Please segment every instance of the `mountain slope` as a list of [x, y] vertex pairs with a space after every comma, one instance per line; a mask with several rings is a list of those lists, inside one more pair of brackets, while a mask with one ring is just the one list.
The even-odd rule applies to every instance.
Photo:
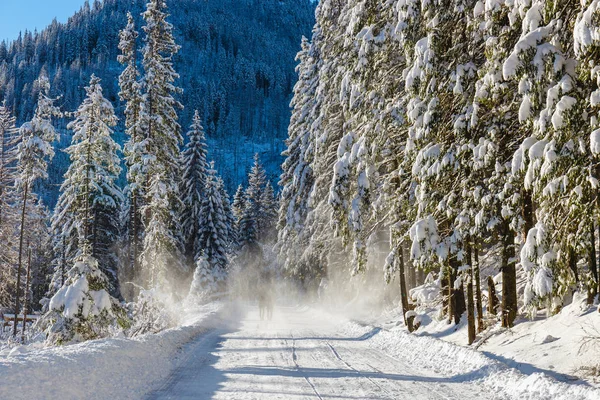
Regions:
[[[180, 114], [184, 133], [196, 108], [200, 111], [211, 145], [209, 157], [216, 160], [229, 188], [233, 188], [243, 177], [255, 151], [261, 151], [273, 179], [278, 173], [282, 140], [286, 137], [292, 88], [296, 79], [294, 57], [299, 48], [302, 35], [309, 35], [314, 19], [314, 4], [309, 0], [172, 0], [168, 2], [177, 40], [182, 48], [175, 61], [175, 66], [181, 77], [178, 83], [184, 90], [180, 98], [185, 107]], [[88, 2], [65, 25], [55, 22], [39, 33], [26, 32], [12, 43], [0, 43], [0, 100], [6, 100], [21, 123], [29, 118], [34, 108], [35, 93], [32, 83], [44, 67], [52, 80], [54, 94], [62, 96], [61, 103], [65, 111], [74, 111], [84, 96], [83, 87], [93, 72], [102, 79], [106, 96], [117, 108], [118, 114], [122, 115], [123, 104], [119, 103], [117, 78], [121, 70], [117, 60], [119, 30], [125, 25], [127, 12], [132, 11], [140, 31], [142, 23], [140, 15], [145, 6], [146, 0], [95, 0], [91, 6]], [[56, 195], [54, 184], [59, 183], [66, 166], [66, 157], [58, 157], [52, 167], [51, 175], [54, 181], [49, 183], [45, 198], [52, 204]], [[61, 138], [60, 149], [70, 142], [68, 134]]]

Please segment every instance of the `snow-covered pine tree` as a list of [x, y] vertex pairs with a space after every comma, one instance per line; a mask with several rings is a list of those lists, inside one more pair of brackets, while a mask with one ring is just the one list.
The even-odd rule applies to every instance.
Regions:
[[0, 107], [0, 228], [4, 223], [5, 216], [10, 212], [9, 206], [14, 200], [15, 195], [14, 188], [17, 175], [16, 165], [17, 161], [17, 149], [20, 138], [18, 130], [15, 124], [15, 119], [4, 103]]
[[202, 203], [204, 196], [204, 190], [207, 180], [207, 169], [208, 165], [206, 159], [207, 151], [204, 131], [198, 111], [196, 109], [192, 124], [187, 134], [188, 140], [181, 157], [182, 169], [182, 178], [180, 184], [180, 191], [182, 195], [183, 209], [181, 219], [185, 248], [188, 259], [193, 260], [198, 252], [196, 246], [198, 233], [201, 227], [200, 223], [201, 217]]
[[35, 84], [38, 91], [38, 103], [32, 120], [23, 124], [20, 128], [21, 141], [18, 146], [18, 157], [17, 168], [18, 172], [17, 185], [21, 199], [20, 203], [20, 230], [19, 235], [17, 273], [15, 296], [15, 321], [12, 334], [16, 335], [17, 331], [16, 317], [20, 310], [20, 300], [21, 274], [23, 270], [23, 262], [26, 226], [28, 222], [27, 215], [28, 206], [35, 200], [35, 194], [31, 193], [33, 189], [33, 183], [39, 179], [47, 179], [48, 162], [54, 157], [53, 143], [57, 137], [57, 133], [52, 123], [52, 119], [63, 115], [55, 104], [56, 99], [49, 97], [50, 82], [44, 69]]
[[227, 249], [228, 253], [231, 253], [233, 249], [237, 248], [238, 243], [237, 230], [236, 226], [237, 222], [235, 218], [233, 213], [232, 206], [229, 195], [225, 187], [225, 184], [222, 178], [219, 176], [217, 180], [217, 184], [222, 202], [223, 206], [223, 211], [225, 216], [225, 220], [227, 229]]
[[273, 187], [268, 180], [261, 195], [261, 222], [260, 226], [261, 232], [261, 236], [269, 243], [273, 242], [276, 238], [276, 227], [278, 203], [274, 191]]
[[[214, 167], [214, 163], [211, 162], [207, 175], [201, 206], [201, 211], [199, 215], [199, 229], [195, 247], [199, 252], [194, 256], [197, 261], [197, 268], [208, 268], [212, 277], [212, 281], [217, 287], [222, 289], [227, 273], [227, 243], [228, 239], [227, 218], [223, 205], [223, 201], [217, 173]], [[214, 290], [214, 287], [208, 288], [204, 290]], [[204, 266], [203, 262], [207, 262], [208, 266]]]
[[193, 305], [207, 300], [210, 295], [219, 292], [219, 282], [217, 282], [217, 277], [215, 276], [215, 272], [208, 261], [206, 256], [202, 255], [196, 260], [196, 265], [192, 282], [187, 300], [188, 304]]
[[[588, 127], [583, 127], [579, 116], [585, 112], [585, 107], [580, 100], [574, 60], [569, 59], [572, 40], [564, 41], [564, 24], [569, 23], [572, 13], [562, 8], [548, 7], [543, 1], [534, 1], [523, 15], [521, 36], [503, 66], [504, 79], [517, 81], [522, 99], [519, 117], [522, 126], [527, 129], [527, 134], [514, 158], [516, 177], [523, 179], [524, 194], [522, 203], [525, 211], [522, 215], [523, 241], [536, 220], [552, 233], [552, 247], [557, 253], [557, 259], [552, 268], [553, 294], [561, 299], [579, 279], [577, 265], [579, 253], [585, 261], [590, 246], [580, 246], [589, 240], [590, 228], [593, 218], [585, 210], [595, 192], [587, 180], [586, 172], [589, 168], [589, 154], [580, 130], [589, 131]], [[555, 198], [562, 194], [564, 198], [558, 203]], [[564, 230], [565, 222], [574, 228]]]
[[126, 67], [119, 77], [120, 99], [126, 103], [125, 110], [125, 132], [128, 138], [123, 148], [127, 167], [127, 185], [125, 192], [128, 196], [129, 208], [127, 228], [128, 234], [128, 245], [130, 256], [129, 270], [127, 276], [133, 279], [139, 272], [139, 261], [143, 239], [142, 215], [140, 211], [143, 204], [147, 173], [144, 161], [146, 138], [142, 121], [142, 113], [143, 101], [139, 79], [139, 72], [137, 64], [137, 40], [139, 35], [135, 27], [135, 23], [132, 15], [128, 13], [128, 22], [126, 26], [120, 33], [119, 49], [122, 51], [117, 60]]
[[182, 141], [176, 109], [183, 107], [173, 96], [181, 90], [173, 84], [179, 77], [173, 67], [173, 56], [180, 50], [173, 37], [173, 27], [167, 20], [167, 7], [164, 0], [149, 0], [143, 15], [145, 23], [143, 29], [145, 33], [142, 64], [144, 68], [142, 122], [146, 137], [144, 159], [147, 165], [147, 179], [146, 200], [141, 212], [144, 217], [145, 232], [144, 245], [142, 256], [142, 265], [152, 288], [163, 284], [170, 269], [185, 273], [186, 267], [181, 258], [183, 247], [178, 211], [182, 205], [179, 199], [179, 146]]
[[[592, 166], [583, 174], [593, 189], [597, 190], [600, 178], [600, 171], [597, 166], [598, 159], [600, 155], [600, 121], [598, 113], [600, 108], [600, 70], [596, 64], [597, 53], [600, 48], [600, 0], [581, 2], [581, 9], [574, 24], [573, 35], [574, 55], [578, 62], [578, 71], [577, 75], [582, 81], [578, 88], [578, 99], [579, 107], [585, 107], [588, 120], [583, 122], [588, 126], [589, 133], [579, 128], [580, 133], [589, 134], [589, 138], [585, 142], [589, 145], [591, 156], [586, 162], [595, 162], [596, 166]], [[596, 242], [600, 236], [600, 224], [596, 233], [593, 225], [589, 227], [590, 233], [588, 249], [589, 257], [589, 273], [588, 279], [589, 295], [588, 300], [592, 302], [594, 298], [600, 291], [600, 277], [596, 246]], [[584, 212], [589, 216], [593, 209], [592, 215], [598, 218], [599, 209], [596, 203], [593, 207], [585, 206]]]
[[239, 223], [243, 214], [245, 207], [245, 191], [243, 185], [240, 184], [236, 191], [232, 205], [232, 212], [237, 225]]
[[298, 243], [298, 236], [302, 234], [305, 221], [309, 210], [307, 205], [314, 178], [311, 165], [313, 158], [313, 145], [311, 141], [311, 125], [314, 121], [314, 116], [315, 91], [318, 84], [317, 80], [319, 57], [316, 46], [303, 37], [301, 50], [296, 57], [299, 63], [296, 69], [298, 80], [294, 88], [294, 96], [291, 103], [293, 110], [288, 131], [287, 148], [283, 154], [286, 158], [282, 166], [283, 171], [280, 177], [279, 185], [281, 189], [278, 225], [278, 249], [279, 257], [288, 273], [294, 270], [301, 257], [301, 251], [304, 246]]
[[239, 224], [238, 236], [240, 249], [248, 245], [255, 245], [258, 241], [258, 223], [257, 219], [258, 211], [258, 206], [252, 198], [250, 194], [250, 188], [248, 187], [244, 193], [244, 207], [238, 226]]
[[90, 247], [86, 247], [68, 272], [65, 283], [50, 300], [48, 304], [48, 310], [37, 323], [37, 327], [45, 332], [47, 343], [54, 345], [62, 345], [100, 338], [114, 334], [116, 330], [123, 330], [129, 327], [130, 323], [126, 312], [117, 299], [110, 295], [108, 289], [108, 279], [99, 267], [97, 260], [88, 253]]
[[503, 65], [519, 38], [520, 28], [519, 23], [520, 19], [506, 2], [486, 6], [480, 1], [474, 9], [474, 17], [482, 22], [485, 47], [483, 53], [486, 57], [484, 64], [480, 70], [473, 101], [473, 111], [470, 122], [474, 138], [478, 139], [473, 148], [472, 163], [473, 173], [481, 177], [480, 185], [473, 191], [473, 198], [478, 206], [474, 211], [476, 230], [484, 237], [491, 235], [496, 238], [500, 249], [502, 279], [503, 321], [507, 326], [512, 326], [517, 310], [516, 265], [515, 238], [519, 232], [521, 209], [519, 199], [528, 198], [521, 193], [523, 185], [511, 174], [512, 166], [510, 160], [520, 144], [515, 138], [523, 136], [523, 131], [520, 127], [518, 118], [521, 101], [517, 83], [503, 78]]
[[15, 124], [15, 118], [3, 103], [0, 107], [0, 242], [5, 244], [0, 250], [0, 262], [3, 266], [0, 270], [0, 307], [9, 307], [14, 298], [17, 259], [16, 236], [15, 228], [18, 224], [18, 216], [14, 206], [19, 201], [15, 189], [15, 182], [17, 178], [17, 149], [20, 139]]
[[[318, 73], [318, 83], [313, 111], [315, 115], [311, 130], [311, 140], [314, 145], [312, 169], [315, 179], [309, 198], [308, 205], [310, 209], [306, 221], [308, 243], [306, 249], [305, 260], [311, 259], [311, 263], [301, 268], [315, 269], [311, 272], [305, 270], [302, 275], [308, 279], [317, 278], [324, 273], [328, 265], [329, 254], [335, 254], [336, 261], [345, 263], [344, 258], [333, 250], [344, 246], [341, 238], [343, 234], [342, 229], [347, 229], [347, 224], [337, 224], [331, 220], [332, 209], [329, 194], [334, 175], [334, 164], [338, 157], [338, 148], [341, 140], [345, 135], [344, 123], [346, 116], [342, 113], [340, 96], [342, 83], [347, 67], [344, 48], [348, 46], [345, 34], [347, 26], [340, 21], [340, 15], [347, 11], [347, 4], [334, 1], [324, 1], [319, 3], [316, 13], [317, 21], [313, 33], [312, 44], [317, 47], [320, 57], [320, 67]], [[330, 235], [333, 230], [335, 236]]]
[[258, 152], [254, 158], [254, 163], [248, 176], [248, 186], [245, 192], [245, 197], [244, 201], [245, 205], [243, 214], [240, 223], [240, 243], [242, 246], [249, 243], [255, 243], [262, 240], [263, 229], [265, 221], [263, 217], [262, 195], [266, 185], [266, 174], [260, 162]]
[[[70, 158], [70, 164], [63, 183], [57, 209], [59, 213], [54, 220], [54, 229], [61, 230], [59, 243], [69, 242], [63, 251], [74, 250], [76, 255], [85, 253], [98, 261], [99, 267], [108, 278], [110, 293], [117, 298], [121, 295], [118, 283], [118, 262], [114, 246], [120, 234], [120, 213], [124, 197], [116, 182], [121, 171], [120, 160], [118, 154], [120, 147], [112, 138], [113, 128], [118, 122], [112, 104], [103, 96], [100, 79], [93, 75], [86, 89], [86, 97], [75, 114], [75, 120], [67, 126], [74, 132], [71, 146], [66, 150]], [[66, 259], [67, 265], [72, 265], [74, 259], [70, 257]]]

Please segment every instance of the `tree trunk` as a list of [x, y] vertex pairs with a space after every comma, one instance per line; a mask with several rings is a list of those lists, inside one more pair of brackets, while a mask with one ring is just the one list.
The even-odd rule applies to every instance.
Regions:
[[504, 222], [504, 229], [503, 238], [502, 261], [501, 267], [502, 275], [502, 326], [508, 328], [513, 327], [517, 312], [517, 300], [516, 277], [515, 255], [514, 240], [514, 235], [510, 229], [508, 222]]
[[483, 321], [483, 309], [482, 304], [481, 283], [480, 274], [479, 253], [478, 244], [476, 241], [474, 244], [474, 269], [475, 291], [475, 303], [477, 315], [477, 328], [478, 332], [482, 332], [485, 329]]
[[467, 311], [467, 307], [464, 289], [464, 282], [461, 282], [460, 287], [457, 289], [453, 290], [453, 298], [454, 306], [453, 304], [454, 316], [455, 323], [457, 326], [460, 322], [462, 315]]
[[467, 311], [468, 333], [468, 343], [469, 345], [473, 343], [475, 339], [476, 334], [475, 319], [474, 293], [473, 292], [473, 275], [472, 256], [472, 252], [470, 244], [467, 244], [467, 259], [470, 265], [469, 267], [467, 279]]
[[417, 286], [417, 284], [416, 271], [412, 262], [411, 262], [409, 256], [408, 258], [407, 266], [408, 270], [408, 274], [409, 282], [407, 286], [407, 291], [409, 291]]
[[590, 269], [592, 274], [593, 282], [588, 289], [588, 304], [593, 304], [595, 298], [598, 293], [597, 287], [598, 281], [598, 271], [596, 255], [596, 245], [594, 224], [592, 222], [590, 230], [590, 250], [589, 255]]
[[526, 241], [529, 230], [533, 228], [534, 225], [533, 220], [534, 215], [533, 211], [533, 201], [531, 192], [524, 190], [522, 194], [523, 196], [523, 203], [522, 216], [524, 221], [523, 230], [522, 235], [523, 233], [523, 241]]
[[25, 223], [26, 207], [28, 196], [30, 182], [26, 182], [25, 185], [23, 199], [23, 203], [21, 215], [21, 222], [19, 244], [18, 265], [17, 274], [17, 278], [15, 296], [15, 311], [13, 331], [13, 337], [16, 337], [17, 333], [18, 316], [19, 312], [20, 304], [20, 300], [19, 291], [21, 282], [22, 260], [23, 246], [25, 227]]
[[407, 312], [409, 307], [408, 300], [406, 285], [405, 274], [405, 269], [403, 251], [403, 247], [401, 243], [398, 253], [399, 258], [398, 261], [399, 277], [401, 300], [403, 316], [405, 324], [408, 328], [409, 332], [412, 332], [412, 318], [410, 325], [406, 317]]
[[26, 283], [24, 299], [23, 314], [23, 320], [22, 333], [21, 342], [25, 344], [25, 338], [26, 326], [28, 310], [28, 298], [30, 287], [31, 262], [31, 248], [29, 248], [28, 253], [28, 263], [27, 268]]
[[417, 268], [416, 271], [416, 282], [417, 286], [420, 286], [424, 284], [425, 279], [425, 275], [423, 270], [419, 268]]
[[576, 283], [579, 283], [579, 276], [577, 268], [577, 260], [575, 251], [571, 248], [568, 252], [568, 262], [569, 268], [573, 274]]
[[498, 299], [496, 295], [494, 279], [490, 276], [489, 275], [487, 280], [488, 290], [488, 296], [489, 294], [488, 305], [487, 310], [489, 315], [496, 316], [497, 314], [498, 303]]
[[453, 318], [455, 306], [454, 284], [454, 278], [453, 269], [449, 262], [446, 269], [446, 277], [447, 289], [446, 287], [447, 295], [447, 308], [448, 324], [451, 324]]
[[468, 301], [467, 305], [468, 319], [468, 345], [472, 344], [475, 340], [476, 336], [475, 317], [474, 315], [475, 311], [475, 308], [473, 300], [473, 286], [472, 279], [469, 277], [467, 285], [467, 295]]

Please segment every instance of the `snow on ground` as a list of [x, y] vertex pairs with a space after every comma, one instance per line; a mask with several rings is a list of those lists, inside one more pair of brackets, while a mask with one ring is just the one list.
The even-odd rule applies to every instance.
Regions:
[[170, 371], [177, 363], [176, 357], [181, 347], [212, 327], [217, 322], [222, 304], [215, 303], [193, 310], [187, 315], [181, 327], [164, 331], [158, 334], [148, 334], [135, 339], [115, 338], [92, 341], [69, 346], [41, 349], [34, 346], [22, 346], [3, 350], [0, 354], [0, 399], [90, 399], [139, 399], [152, 384], [167, 377]]
[[186, 347], [182, 361], [160, 388], [147, 397], [152, 400], [173, 399], [234, 399], [238, 400], [251, 399], [414, 399], [480, 399], [489, 398], [476, 382], [456, 378], [452, 375], [422, 367], [403, 357], [396, 357], [371, 344], [380, 333], [380, 328], [353, 325], [346, 319], [306, 307], [277, 307], [272, 321], [260, 321], [256, 307], [243, 307], [240, 320], [236, 325], [212, 330]]
[[[403, 326], [399, 325], [389, 330], [383, 330], [377, 335], [372, 338], [371, 346], [381, 349], [386, 353], [420, 366], [451, 377], [456, 381], [477, 382], [482, 387], [487, 389], [484, 398], [495, 399], [566, 400], [600, 400], [600, 391], [587, 383], [569, 384], [558, 381], [543, 372], [523, 373], [502, 362], [488, 356], [484, 353], [457, 345], [437, 338], [408, 334]], [[361, 326], [355, 328], [360, 333]]]
[[[431, 322], [417, 334], [408, 334], [394, 312], [378, 316], [372, 311], [370, 324], [354, 322], [338, 309], [333, 312], [306, 306], [278, 306], [272, 321], [260, 321], [256, 307], [230, 304], [212, 304], [197, 310], [183, 327], [133, 340], [122, 338], [93, 341], [77, 345], [47, 349], [15, 348], [8, 354], [0, 354], [0, 398], [29, 399], [279, 399], [329, 398], [350, 399], [459, 399], [600, 400], [600, 390], [582, 381], [568, 383], [556, 381], [544, 368], [517, 361], [503, 362], [509, 351], [514, 351], [514, 358], [538, 355], [546, 347], [547, 357], [566, 363], [567, 356], [553, 357], [562, 350], [553, 346], [575, 347], [576, 339], [570, 339], [568, 333], [574, 321], [592, 320], [598, 316], [567, 307], [561, 314], [546, 321], [522, 322], [512, 332], [490, 336], [479, 351], [449, 342], [463, 343], [466, 335], [461, 325], [458, 331], [442, 322]], [[589, 352], [591, 358], [596, 357], [596, 348]], [[502, 358], [491, 351], [502, 351]]]
[[[527, 374], [542, 373], [560, 381], [578, 384], [588, 384], [600, 388], [598, 377], [590, 377], [583, 369], [600, 365], [600, 315], [597, 310], [597, 306], [587, 306], [584, 296], [576, 295], [572, 303], [566, 306], [556, 315], [546, 318], [545, 312], [540, 312], [538, 317], [533, 320], [520, 317], [512, 329], [501, 328], [499, 322], [479, 335], [472, 347], [488, 356], [520, 371]], [[429, 336], [461, 346], [467, 347], [467, 320], [465, 314], [458, 326], [454, 324], [449, 325], [445, 319], [437, 320], [438, 308], [418, 307], [417, 312], [423, 324], [415, 334], [417, 336]], [[401, 318], [401, 310], [395, 310], [387, 314], [387, 326], [399, 325]]]

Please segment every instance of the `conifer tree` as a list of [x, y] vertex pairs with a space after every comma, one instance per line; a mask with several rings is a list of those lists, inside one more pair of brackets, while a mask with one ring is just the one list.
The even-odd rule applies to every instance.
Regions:
[[32, 120], [23, 124], [20, 129], [21, 141], [18, 147], [18, 173], [17, 186], [21, 195], [20, 231], [19, 235], [17, 273], [15, 296], [15, 320], [13, 328], [13, 335], [17, 334], [17, 316], [20, 311], [20, 300], [21, 274], [23, 270], [23, 260], [27, 219], [28, 200], [36, 197], [31, 192], [33, 188], [33, 183], [39, 179], [47, 179], [48, 161], [53, 158], [55, 154], [52, 143], [56, 140], [57, 134], [52, 122], [52, 118], [61, 116], [61, 112], [54, 104], [55, 100], [49, 96], [50, 83], [44, 70], [35, 83], [38, 91], [38, 104]]
[[90, 247], [86, 247], [68, 272], [64, 285], [53, 295], [48, 304], [48, 310], [37, 323], [39, 328], [46, 333], [46, 342], [53, 345], [63, 345], [105, 337], [113, 334], [116, 329], [124, 330], [130, 326], [130, 322], [124, 309], [116, 298], [110, 295], [108, 289], [108, 279], [99, 267], [97, 260], [88, 253]]
[[245, 191], [242, 184], [240, 184], [236, 191], [232, 205], [232, 211], [236, 224], [240, 223], [245, 207]]
[[4, 220], [9, 212], [9, 206], [14, 200], [14, 187], [17, 175], [16, 165], [17, 159], [17, 147], [20, 139], [18, 133], [15, 123], [15, 119], [4, 103], [0, 107], [0, 228], [5, 222]]
[[126, 103], [125, 114], [125, 127], [128, 138], [124, 146], [124, 152], [127, 168], [127, 186], [125, 191], [128, 196], [129, 205], [128, 226], [128, 245], [130, 253], [130, 273], [131, 277], [139, 272], [139, 259], [143, 238], [142, 216], [140, 211], [143, 203], [147, 172], [144, 162], [146, 139], [142, 123], [143, 101], [137, 63], [137, 40], [139, 35], [135, 28], [135, 23], [132, 16], [129, 12], [127, 26], [120, 33], [120, 40], [119, 47], [121, 54], [117, 60], [126, 67], [119, 77], [120, 99]]
[[204, 197], [204, 190], [207, 180], [207, 166], [206, 156], [207, 152], [204, 132], [198, 111], [196, 111], [194, 117], [191, 127], [187, 134], [188, 141], [182, 155], [182, 170], [181, 189], [183, 208], [181, 222], [186, 250], [187, 256], [193, 259], [198, 252], [195, 246], [200, 226], [202, 204]]
[[211, 163], [207, 176], [201, 207], [200, 219], [198, 235], [196, 239], [196, 248], [198, 252], [195, 257], [199, 262], [206, 261], [213, 277], [214, 282], [218, 285], [223, 285], [226, 276], [227, 258], [227, 243], [228, 239], [227, 218], [223, 205], [223, 201], [218, 177], [214, 168], [214, 163]]
[[167, 7], [164, 0], [149, 0], [143, 16], [145, 23], [143, 29], [145, 33], [142, 64], [144, 69], [143, 92], [142, 124], [146, 137], [145, 156], [147, 164], [147, 177], [146, 200], [141, 212], [144, 216], [145, 234], [142, 261], [152, 288], [165, 282], [168, 269], [175, 267], [176, 271], [185, 271], [185, 265], [181, 261], [182, 241], [180, 224], [176, 210], [180, 209], [179, 190], [179, 145], [182, 141], [176, 110], [183, 107], [173, 96], [181, 91], [173, 84], [179, 77], [172, 66], [173, 56], [179, 51], [179, 46], [175, 43], [172, 26], [167, 20]]
[[[124, 197], [116, 182], [121, 170], [119, 155], [120, 146], [112, 139], [113, 129], [117, 122], [113, 107], [108, 100], [104, 98], [99, 78], [93, 75], [86, 90], [86, 97], [75, 114], [75, 120], [67, 126], [74, 132], [71, 146], [66, 150], [71, 162], [62, 185], [57, 209], [59, 213], [54, 220], [55, 229], [61, 229], [61, 242], [65, 242], [75, 256], [83, 254], [84, 250], [99, 263], [100, 267], [109, 280], [109, 291], [118, 298], [120, 294], [117, 279], [118, 260], [113, 247], [119, 237], [120, 229], [120, 212]], [[73, 264], [73, 257], [67, 257], [67, 264]]]
[[15, 189], [15, 183], [17, 179], [17, 150], [20, 138], [15, 125], [15, 119], [3, 103], [0, 107], [0, 242], [5, 244], [0, 250], [0, 271], [0, 307], [9, 307], [14, 298], [17, 259], [15, 235], [17, 235], [15, 228], [18, 224], [18, 216], [14, 206], [18, 201], [18, 194]]
[[231, 253], [233, 249], [237, 248], [238, 242], [238, 237], [236, 224], [236, 220], [233, 213], [232, 206], [229, 195], [225, 187], [225, 183], [221, 177], [218, 177], [217, 182], [220, 195], [222, 202], [223, 211], [225, 216], [225, 220], [227, 231], [227, 249], [228, 253]]

